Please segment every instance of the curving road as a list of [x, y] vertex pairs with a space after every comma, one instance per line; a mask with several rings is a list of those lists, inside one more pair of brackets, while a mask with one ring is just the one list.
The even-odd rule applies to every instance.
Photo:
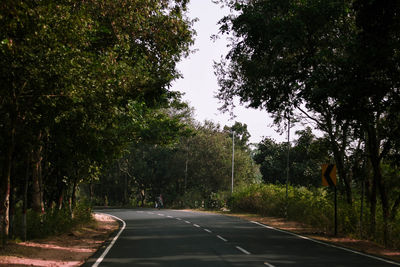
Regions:
[[121, 209], [96, 211], [116, 216], [121, 219], [124, 226], [119, 235], [107, 250], [98, 252], [94, 258], [89, 259], [85, 266], [171, 266], [175, 267], [216, 266], [267, 266], [271, 267], [296, 266], [335, 266], [339, 267], [354, 266], [373, 267], [400, 266], [400, 264], [362, 254], [357, 253], [285, 232], [260, 224], [243, 220], [238, 218], [206, 213], [169, 210], [135, 209], [131, 210]]

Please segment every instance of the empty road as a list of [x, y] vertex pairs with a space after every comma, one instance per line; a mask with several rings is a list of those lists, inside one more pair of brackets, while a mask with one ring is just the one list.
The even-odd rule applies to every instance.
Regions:
[[116, 216], [121, 219], [122, 229], [112, 245], [108, 247], [108, 251], [101, 251], [88, 261], [85, 266], [170, 266], [178, 267], [213, 266], [267, 266], [271, 267], [296, 266], [318, 266], [331, 267], [357, 266], [370, 267], [400, 266], [400, 264], [371, 257], [310, 240], [302, 237], [274, 229], [264, 225], [236, 218], [214, 214], [173, 210], [135, 209], [113, 209], [96, 211]]

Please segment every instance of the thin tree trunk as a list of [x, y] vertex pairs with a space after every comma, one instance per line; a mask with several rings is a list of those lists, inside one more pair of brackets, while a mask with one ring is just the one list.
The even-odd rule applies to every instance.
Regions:
[[[370, 227], [369, 231], [371, 236], [374, 238], [376, 237], [376, 216], [377, 196], [377, 188], [376, 183], [372, 176], [369, 173], [367, 191], [369, 203], [370, 213], [370, 219], [369, 221]], [[370, 166], [370, 162], [369, 161], [368, 166]], [[368, 170], [370, 169], [369, 167]]]
[[399, 195], [392, 207], [391, 209], [391, 213], [390, 220], [392, 220], [393, 221], [396, 217], [396, 215], [398, 211], [398, 209], [400, 205], [400, 195]]
[[1, 243], [3, 247], [6, 245], [9, 235], [9, 216], [10, 202], [11, 180], [11, 175], [12, 159], [14, 151], [15, 143], [15, 134], [16, 132], [15, 123], [12, 122], [12, 124], [10, 132], [9, 141], [7, 144], [6, 153], [4, 162], [3, 171], [1, 178], [0, 185], [0, 217], [1, 239]]
[[[342, 143], [336, 140], [336, 137], [333, 131], [333, 125], [330, 116], [327, 116], [326, 120], [327, 122], [327, 130], [330, 140], [331, 146], [333, 153], [339, 177], [344, 181], [346, 194], [346, 199], [348, 204], [352, 206], [352, 198], [351, 179], [346, 170], [345, 165], [345, 151], [347, 144], [346, 139], [348, 126], [344, 125], [341, 130], [343, 138]], [[340, 131], [336, 128], [336, 132]]]
[[[33, 160], [32, 177], [33, 186], [32, 199], [32, 208], [35, 212], [44, 214], [44, 207], [41, 180], [41, 172], [42, 152], [43, 146], [39, 144], [38, 144], [33, 153], [33, 157], [32, 162]], [[43, 134], [39, 133], [37, 141], [40, 143], [42, 135]]]
[[[16, 193], [17, 187], [16, 189], [15, 179], [10, 179], [10, 199], [9, 218], [9, 236], [12, 238], [15, 232], [14, 225], [15, 227], [15, 221], [16, 201]], [[12, 163], [11, 176], [14, 177], [15, 177], [15, 162], [13, 159]]]
[[71, 207], [70, 205], [71, 216], [73, 213], [73, 211], [75, 207], [76, 203], [76, 198], [77, 182], [78, 178], [75, 178], [73, 184], [71, 196]]
[[380, 164], [381, 164], [380, 154], [379, 149], [380, 145], [380, 141], [378, 139], [376, 130], [374, 125], [369, 124], [367, 128], [367, 132], [368, 136], [367, 143], [369, 154], [373, 172], [373, 177], [374, 183], [378, 188], [380, 193], [382, 210], [383, 211], [384, 229], [383, 235], [384, 241], [384, 245], [387, 246], [389, 238], [389, 231], [388, 222], [390, 214], [389, 206], [389, 202], [387, 194], [387, 190], [383, 180], [381, 168]]
[[143, 209], [145, 202], [145, 190], [141, 190], [140, 192], [141, 200], [141, 205], [140, 205]]
[[94, 206], [93, 205], [94, 191], [94, 185], [92, 180], [89, 186], [90, 192], [90, 207]]
[[23, 216], [22, 221], [23, 219], [22, 225], [23, 223], [23, 240], [26, 241], [27, 239], [27, 208], [28, 194], [29, 176], [29, 172], [31, 164], [31, 156], [32, 152], [31, 151], [28, 155], [26, 165], [25, 181], [24, 185], [23, 200], [23, 211], [22, 209]]

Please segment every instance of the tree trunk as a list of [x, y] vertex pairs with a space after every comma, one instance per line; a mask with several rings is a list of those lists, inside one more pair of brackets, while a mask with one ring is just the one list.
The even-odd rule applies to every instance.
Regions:
[[[15, 221], [16, 203], [16, 199], [17, 189], [15, 183], [15, 179], [10, 179], [10, 194], [9, 221], [9, 235], [12, 239], [15, 232], [15, 228], [14, 230], [15, 225]], [[15, 177], [15, 161], [13, 161], [12, 164], [11, 176]]]
[[345, 151], [347, 144], [346, 137], [347, 139], [348, 129], [347, 125], [342, 126], [341, 130], [336, 127], [336, 132], [341, 131], [342, 139], [342, 143], [339, 142], [336, 137], [331, 119], [331, 117], [327, 114], [325, 118], [327, 123], [327, 130], [330, 140], [331, 146], [333, 153], [339, 177], [344, 181], [346, 194], [346, 199], [348, 204], [352, 206], [352, 198], [351, 179], [346, 170], [345, 165]]
[[93, 181], [91, 181], [89, 186], [90, 192], [90, 207], [94, 206], [93, 205], [94, 191], [94, 186]]
[[141, 205], [140, 205], [143, 209], [145, 202], [145, 190], [140, 190], [141, 201]]
[[31, 151], [28, 155], [26, 165], [25, 181], [24, 185], [23, 200], [23, 207], [22, 212], [23, 216], [22, 220], [23, 220], [22, 224], [23, 230], [23, 240], [26, 241], [27, 239], [27, 208], [28, 194], [29, 176], [29, 172], [31, 164], [31, 156], [32, 152]]
[[64, 195], [64, 191], [62, 188], [60, 191], [59, 189], [59, 193], [57, 206], [58, 210], [61, 210], [63, 207]]
[[73, 214], [73, 211], [75, 207], [76, 203], [76, 196], [77, 184], [78, 178], [75, 178], [73, 184], [71, 196], [71, 203], [70, 207], [71, 215]]
[[367, 128], [367, 136], [368, 134], [367, 143], [368, 150], [373, 172], [373, 176], [374, 184], [378, 187], [381, 199], [381, 203], [382, 207], [384, 224], [384, 231], [383, 235], [385, 247], [388, 245], [389, 231], [388, 222], [390, 214], [389, 206], [389, 202], [387, 194], [387, 189], [384, 183], [380, 163], [381, 165], [380, 150], [380, 142], [378, 139], [376, 130], [374, 125], [369, 124]]
[[64, 195], [65, 191], [65, 185], [63, 181], [61, 172], [59, 169], [57, 172], [57, 193], [56, 197], [57, 205], [57, 209], [60, 210], [63, 208]]
[[399, 195], [392, 207], [391, 210], [391, 214], [390, 219], [391, 221], [395, 220], [398, 210], [398, 209], [400, 205], [400, 195]]
[[366, 181], [366, 192], [369, 205], [370, 213], [369, 226], [370, 224], [369, 232], [370, 236], [372, 236], [375, 240], [376, 234], [376, 215], [377, 195], [377, 187], [372, 175], [371, 174], [371, 165], [370, 161], [368, 161], [367, 166], [368, 179]]
[[[42, 152], [43, 146], [39, 144], [38, 145], [34, 150], [32, 157], [33, 166], [32, 171], [33, 192], [32, 193], [32, 208], [35, 212], [40, 213], [44, 213], [44, 209], [43, 196], [41, 180], [41, 170], [42, 156]], [[39, 133], [38, 139], [38, 143], [40, 143], [42, 133]]]
[[1, 243], [3, 247], [5, 246], [9, 236], [9, 217], [10, 201], [11, 179], [11, 175], [12, 159], [14, 151], [15, 143], [15, 136], [16, 130], [15, 123], [12, 123], [9, 138], [9, 142], [6, 142], [7, 146], [5, 150], [6, 151], [5, 156], [3, 170], [2, 174], [0, 178], [1, 179], [0, 184], [0, 213]]

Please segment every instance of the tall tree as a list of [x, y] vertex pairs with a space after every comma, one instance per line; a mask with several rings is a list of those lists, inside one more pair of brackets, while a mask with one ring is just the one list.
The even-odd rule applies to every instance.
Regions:
[[[234, 15], [227, 16], [221, 20], [221, 31], [234, 34], [232, 48], [227, 57], [230, 62], [222, 61], [217, 67], [221, 89], [219, 96], [227, 105], [231, 104], [234, 96], [239, 96], [242, 102], [248, 102], [250, 106], [264, 108], [278, 116], [292, 109], [308, 110], [313, 113], [306, 115], [318, 122], [320, 129], [325, 131], [329, 136], [340, 176], [345, 182], [348, 189], [352, 182], [346, 174], [345, 162], [347, 147], [352, 142], [350, 133], [357, 133], [360, 139], [364, 136], [360, 131], [366, 133], [366, 144], [374, 175], [374, 183], [379, 189], [385, 221], [389, 218], [387, 191], [380, 168], [381, 161], [393, 147], [390, 131], [381, 131], [382, 123], [396, 117], [394, 112], [398, 111], [399, 89], [399, 37], [399, 2], [394, 0], [384, 1], [336, 1], [324, 0], [302, 1], [273, 1], [255, 0], [253, 1], [223, 1], [236, 11]], [[395, 118], [392, 122], [397, 125]]]
[[[122, 122], [139, 118], [130, 116], [132, 101], [145, 106], [157, 108], [160, 102], [164, 102], [171, 98], [169, 90], [171, 81], [180, 76], [175, 67], [177, 62], [188, 53], [192, 40], [191, 22], [184, 16], [187, 0], [141, 1], [28, 1], [18, 2], [7, 0], [0, 4], [1, 37], [0, 42], [1, 68], [0, 109], [2, 138], [1, 151], [1, 173], [0, 212], [2, 240], [7, 240], [10, 185], [13, 175], [11, 167], [13, 160], [26, 158], [18, 154], [29, 154], [32, 161], [31, 176], [35, 185], [34, 193], [37, 210], [43, 208], [43, 196], [53, 196], [52, 186], [46, 187], [52, 180], [45, 175], [55, 174], [61, 185], [65, 176], [72, 193], [84, 176], [90, 175], [91, 170], [107, 163], [109, 158], [114, 158], [135, 135], [126, 132], [135, 130]], [[57, 153], [59, 149], [66, 154]], [[22, 148], [16, 152], [15, 147]]]

